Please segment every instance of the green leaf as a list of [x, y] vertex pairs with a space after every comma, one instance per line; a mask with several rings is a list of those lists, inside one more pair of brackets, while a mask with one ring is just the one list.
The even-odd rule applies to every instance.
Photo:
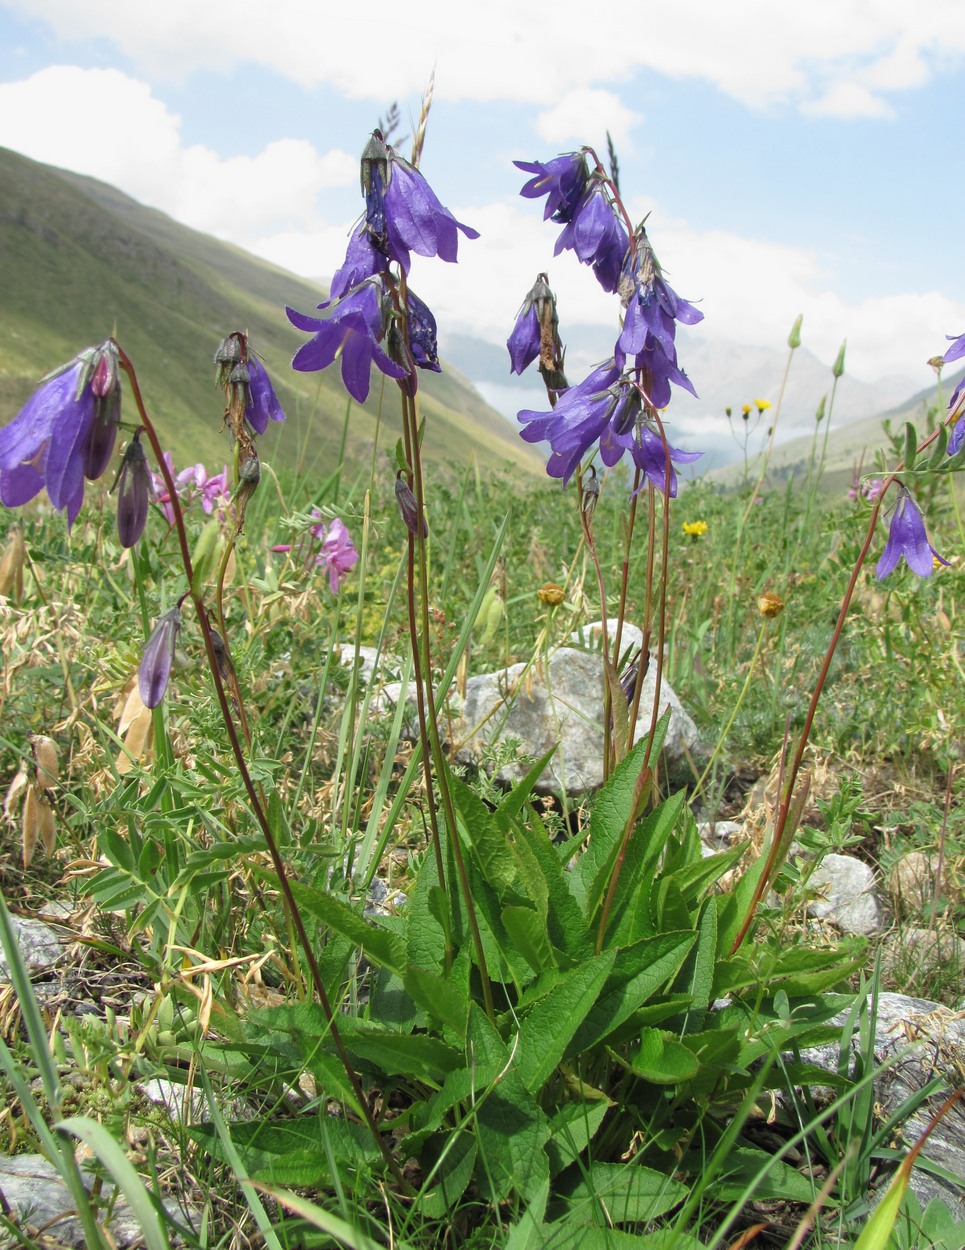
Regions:
[[434, 854], [427, 852], [419, 866], [413, 886], [408, 895], [405, 916], [406, 953], [408, 964], [422, 968], [438, 970], [443, 967], [445, 956], [447, 923], [450, 918], [447, 896], [440, 886]]
[[704, 1016], [714, 997], [714, 983], [717, 955], [717, 903], [715, 897], [705, 900], [699, 919], [697, 941], [681, 970], [677, 980], [678, 988], [690, 993], [692, 1008], [688, 1021], [688, 1027], [696, 1030], [702, 1027]]
[[640, 1045], [630, 1060], [632, 1070], [652, 1083], [673, 1085], [689, 1081], [696, 1076], [699, 1064], [693, 1052], [670, 1033], [652, 1028], [642, 1030]]
[[515, 1058], [516, 1068], [526, 1088], [533, 1093], [539, 1090], [560, 1062], [573, 1036], [597, 998], [613, 966], [615, 952], [605, 952], [565, 974], [555, 986], [523, 1018], [519, 1031], [519, 1044]]
[[451, 1217], [470, 1181], [477, 1158], [478, 1148], [476, 1140], [470, 1133], [457, 1131], [445, 1135], [443, 1148], [434, 1163], [424, 1150], [421, 1161], [423, 1169], [428, 1175], [426, 1184], [418, 1199], [418, 1212], [426, 1218], [444, 1220]]
[[[297, 905], [313, 915], [336, 932], [350, 939], [376, 965], [401, 973], [405, 965], [404, 943], [401, 938], [367, 921], [356, 909], [332, 895], [297, 881], [289, 881]], [[261, 875], [277, 880], [274, 874], [264, 870]]]
[[617, 767], [594, 801], [590, 822], [590, 842], [580, 861], [577, 877], [579, 888], [578, 897], [583, 904], [585, 916], [592, 919], [601, 904], [615, 857], [629, 817], [637, 780], [646, 752], [646, 739], [637, 743], [627, 756]]
[[[285, 1121], [232, 1123], [229, 1127], [232, 1142], [252, 1178], [270, 1183], [303, 1186], [315, 1186], [333, 1183], [332, 1160], [339, 1172], [368, 1174], [380, 1156], [366, 1126], [327, 1115], [323, 1110], [316, 1115]], [[212, 1125], [202, 1125], [187, 1129], [189, 1135], [217, 1159], [225, 1159], [224, 1149]]]
[[917, 454], [918, 438], [914, 425], [910, 422], [906, 422], [904, 435], [905, 437], [905, 446], [903, 460], [903, 469], [907, 471], [913, 471], [915, 466]]
[[690, 931], [661, 934], [646, 938], [617, 953], [611, 974], [599, 998], [578, 1029], [564, 1056], [569, 1057], [589, 1049], [608, 1037], [626, 1021], [651, 997], [662, 990], [675, 975], [695, 940], [696, 934]]
[[576, 1161], [598, 1131], [610, 1107], [609, 1100], [564, 1102], [550, 1119], [550, 1139], [547, 1146], [551, 1175], [555, 1176], [571, 1163]]
[[[469, 996], [468, 977], [459, 978], [451, 975], [447, 977], [410, 965], [403, 974], [403, 982], [409, 994], [420, 1007], [464, 1040], [466, 1034], [469, 1006]], [[462, 964], [464, 971], [468, 972], [468, 962]]]
[[549, 1168], [544, 1146], [549, 1136], [549, 1125], [515, 1069], [508, 1049], [483, 1011], [474, 1004], [470, 1008], [467, 1051], [467, 1061], [474, 1078], [474, 1116], [479, 1149], [476, 1171], [477, 1181], [492, 1201], [500, 1202], [515, 1194], [528, 1201], [548, 1180]]
[[513, 886], [517, 873], [513, 853], [507, 842], [505, 834], [493, 814], [467, 785], [456, 778], [451, 778], [456, 805], [466, 834], [475, 853], [475, 860], [483, 876], [501, 897]]
[[506, 933], [518, 951], [536, 973], [556, 967], [558, 962], [547, 932], [545, 917], [541, 916], [529, 906], [505, 906], [502, 911], [502, 918]]
[[569, 1219], [604, 1224], [645, 1223], [659, 1218], [683, 1201], [689, 1191], [687, 1186], [663, 1173], [635, 1164], [592, 1163], [579, 1183], [566, 1198]]
[[533, 789], [548, 764], [559, 747], [554, 745], [534, 764], [523, 778], [513, 786], [501, 800], [497, 809], [500, 819], [509, 819], [520, 814], [528, 802]]

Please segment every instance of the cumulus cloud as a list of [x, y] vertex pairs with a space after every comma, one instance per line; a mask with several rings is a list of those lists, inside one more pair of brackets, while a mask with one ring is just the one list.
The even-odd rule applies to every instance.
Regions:
[[605, 151], [605, 139], [608, 131], [618, 148], [629, 147], [631, 130], [642, 120], [641, 115], [627, 108], [613, 92], [604, 90], [583, 89], [569, 92], [551, 109], [541, 112], [537, 118], [536, 129], [539, 136], [549, 144], [562, 146], [591, 142], [602, 155]]
[[[221, 73], [244, 63], [266, 66], [306, 86], [329, 84], [352, 97], [384, 101], [420, 92], [435, 67], [437, 96], [442, 99], [513, 100], [540, 105], [572, 92], [654, 71], [673, 77], [703, 80], [746, 104], [762, 109], [779, 103], [804, 107], [841, 98], [844, 108], [854, 104], [836, 89], [855, 80], [877, 97], [920, 84], [944, 64], [965, 56], [965, 7], [957, 0], [930, 0], [928, 5], [910, 6], [903, 0], [812, 0], [806, 5], [777, 5], [771, 0], [687, 0], [642, 10], [637, 0], [612, 0], [604, 21], [587, 21], [584, 0], [556, 0], [550, 31], [543, 10], [514, 0], [479, 0], [470, 37], [452, 18], [450, 0], [422, 0], [418, 10], [399, 20], [398, 4], [371, 0], [362, 11], [317, 4], [316, 0], [276, 0], [268, 13], [260, 0], [236, 0], [230, 10], [189, 0], [168, 0], [165, 5], [120, 5], [114, 0], [5, 0], [6, 6], [33, 20], [46, 21], [61, 38], [109, 42], [144, 72], [166, 78], [205, 69]], [[372, 60], [391, 31], [391, 55], [381, 56], [375, 73]]]
[[358, 177], [357, 159], [337, 149], [321, 154], [308, 141], [279, 138], [254, 155], [225, 158], [205, 145], [183, 145], [180, 118], [155, 97], [149, 85], [113, 69], [88, 69], [64, 65], [45, 68], [23, 81], [0, 84], [0, 142], [37, 160], [105, 180], [150, 206], [160, 208], [193, 227], [239, 241], [291, 217], [308, 224], [319, 220], [317, 198], [327, 188], [351, 185]]

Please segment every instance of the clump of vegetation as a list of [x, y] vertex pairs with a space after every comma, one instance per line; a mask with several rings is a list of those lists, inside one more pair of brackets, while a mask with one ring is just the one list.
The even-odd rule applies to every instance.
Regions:
[[[817, 454], [804, 481], [774, 490], [765, 472], [728, 492], [700, 479], [679, 492], [676, 469], [694, 457], [670, 446], [663, 419], [672, 386], [690, 386], [676, 358], [675, 327], [701, 318], [665, 281], [646, 231], [626, 219], [612, 152], [609, 172], [590, 149], [522, 166], [561, 238], [619, 299], [623, 317], [612, 360], [570, 387], [549, 279], [539, 274], [508, 342], [518, 372], [538, 362], [550, 408], [521, 414], [527, 439], [550, 442], [549, 475], [574, 482], [569, 494], [467, 469], [434, 483], [422, 470], [418, 369], [438, 370], [433, 314], [409, 288], [411, 252], [451, 261], [474, 231], [453, 219], [418, 172], [427, 108], [409, 161], [377, 130], [362, 155], [365, 208], [324, 317], [288, 314], [309, 335], [295, 369], [339, 367], [351, 397], [366, 400], [374, 364], [401, 395], [401, 438], [358, 485], [268, 472], [257, 439], [283, 411], [247, 334], [229, 333], [214, 355], [234, 457], [229, 474], [175, 469], [143, 402], [132, 361], [112, 338], [52, 375], [0, 438], [0, 495], [27, 512], [3, 514], [1, 763], [9, 776], [2, 893], [17, 912], [62, 903], [78, 939], [69, 991], [41, 1014], [4, 908], [0, 928], [17, 1000], [5, 1003], [0, 1058], [13, 1100], [5, 1125], [59, 1163], [93, 1246], [105, 1243], [66, 1134], [84, 1139], [142, 1220], [147, 1244], [242, 1245], [720, 1247], [742, 1233], [794, 1244], [867, 1216], [871, 1176], [888, 1154], [875, 1126], [870, 1071], [820, 1073], [831, 1101], [818, 1107], [798, 1094], [818, 1078], [802, 1052], [867, 1030], [871, 953], [859, 939], [805, 939], [808, 878], [822, 856], [849, 849], [881, 864], [916, 846], [937, 852], [939, 881], [927, 923], [963, 931], [957, 744], [947, 730], [963, 707], [954, 567], [930, 545], [915, 494], [943, 488], [965, 461], [955, 406], [921, 441], [909, 426], [894, 467], [882, 467], [873, 498], [825, 499]], [[600, 698], [605, 783], [598, 794], [559, 804], [535, 794], [549, 757], [532, 760], [518, 740], [490, 746], [489, 771], [523, 761], [523, 779], [506, 789], [452, 759], [447, 694], [470, 674], [526, 660], [528, 677], [580, 625], [603, 619]], [[662, 765], [665, 681], [694, 713], [707, 746], [684, 789], [669, 790]], [[696, 823], [740, 811], [756, 777], [770, 778], [770, 814], [756, 838], [707, 856]], [[135, 1091], [160, 1075], [182, 1090], [180, 1119], [167, 1130]], [[855, 1245], [886, 1245], [907, 1176], [898, 1181]], [[912, 1220], [945, 1237], [942, 1215], [907, 1202], [897, 1226], [910, 1247]], [[865, 571], [882, 507], [896, 497], [876, 582]], [[950, 536], [952, 486], [927, 496], [933, 533]], [[122, 429], [129, 436], [113, 496], [99, 488]], [[624, 655], [620, 631], [634, 621], [644, 633], [640, 654]], [[640, 704], [648, 664], [658, 679], [652, 707]], [[137, 417], [121, 423], [123, 377]]]

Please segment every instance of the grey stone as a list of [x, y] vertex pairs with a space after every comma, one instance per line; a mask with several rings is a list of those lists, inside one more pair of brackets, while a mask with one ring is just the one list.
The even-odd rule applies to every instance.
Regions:
[[[63, 943], [54, 929], [39, 920], [17, 917], [10, 917], [21, 956], [31, 976], [36, 977], [44, 976], [51, 971], [64, 954]], [[4, 953], [0, 948], [0, 980], [10, 982], [10, 970]]]
[[[886, 992], [879, 995], [875, 1025], [874, 1056], [876, 1066], [895, 1061], [874, 1076], [874, 1091], [882, 1119], [894, 1114], [937, 1075], [943, 1086], [901, 1125], [901, 1134], [908, 1148], [917, 1141], [950, 1091], [960, 1085], [965, 1067], [965, 1018], [932, 1001]], [[961, 1180], [957, 1186], [914, 1167], [910, 1186], [924, 1206], [932, 1197], [940, 1197], [957, 1220], [965, 1220], [965, 1110], [960, 1102], [954, 1105], [929, 1136], [923, 1154]], [[802, 1059], [829, 1071], [837, 1071], [840, 1047], [831, 1044], [802, 1052]], [[848, 1016], [842, 1012], [829, 1023], [843, 1027]], [[858, 1039], [851, 1039], [852, 1054], [857, 1053]]]
[[[537, 758], [554, 747], [559, 747], [535, 787], [540, 792], [575, 794], [593, 790], [602, 785], [603, 715], [603, 665], [600, 653], [560, 647], [544, 666], [527, 668], [521, 663], [491, 674], [469, 678], [461, 705], [454, 699], [452, 737], [461, 744], [465, 759], [477, 760], [491, 741], [512, 736], [521, 742], [527, 758]], [[697, 728], [666, 681], [661, 682], [661, 710], [670, 707], [671, 715], [665, 750], [671, 765], [696, 746]], [[648, 734], [655, 693], [655, 672], [652, 664], [643, 683], [635, 742]], [[510, 783], [525, 775], [526, 762], [508, 764], [498, 771], [499, 780]]]
[[882, 909], [876, 893], [874, 872], [866, 863], [853, 857], [831, 853], [825, 856], [809, 877], [808, 888], [820, 894], [808, 904], [808, 915], [833, 923], [846, 933], [868, 935], [879, 931], [882, 921]]
[[[13, 1156], [0, 1156], [0, 1188], [14, 1218], [23, 1227], [44, 1228], [49, 1237], [56, 1238], [58, 1243], [83, 1249], [86, 1245], [81, 1223], [74, 1213], [74, 1203], [69, 1191], [54, 1165], [38, 1153]], [[141, 1243], [144, 1231], [121, 1197], [115, 1205], [107, 1227], [116, 1244], [121, 1248]], [[113, 1187], [105, 1182], [100, 1203], [105, 1206]], [[171, 1204], [166, 1204], [172, 1215], [183, 1223], [187, 1218]], [[92, 1177], [82, 1169], [85, 1186], [91, 1189]]]

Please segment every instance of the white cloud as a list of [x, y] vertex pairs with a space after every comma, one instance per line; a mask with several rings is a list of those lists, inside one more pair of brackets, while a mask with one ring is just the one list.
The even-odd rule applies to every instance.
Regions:
[[627, 108], [612, 91], [581, 89], [569, 92], [551, 109], [541, 112], [537, 118], [536, 129], [539, 136], [549, 144], [561, 146], [591, 143], [603, 157], [606, 150], [606, 135], [608, 130], [618, 150], [630, 146], [630, 134], [634, 127], [643, 120], [641, 115]]
[[894, 116], [894, 110], [885, 100], [874, 94], [867, 86], [853, 82], [836, 82], [821, 96], [806, 103], [803, 107], [804, 112], [813, 116], [826, 116], [844, 118], [878, 118], [889, 119]]
[[254, 155], [225, 158], [204, 145], [182, 145], [181, 119], [152, 94], [151, 87], [114, 69], [85, 69], [63, 65], [49, 67], [22, 81], [0, 84], [0, 142], [40, 161], [96, 177], [198, 229], [243, 241], [253, 233], [292, 219], [307, 224], [320, 220], [317, 204], [319, 194], [329, 188], [351, 185], [358, 177], [357, 159], [337, 149], [321, 154], [308, 141], [280, 138]]
[[876, 97], [920, 84], [941, 66], [965, 56], [965, 7], [957, 0], [929, 0], [913, 7], [902, 0], [812, 0], [807, 4], [775, 4], [773, 0], [679, 0], [678, 4], [641, 7], [638, 0], [612, 0], [601, 20], [589, 20], [584, 0], [556, 0], [549, 26], [544, 9], [510, 0], [477, 0], [470, 29], [453, 21], [450, 0], [422, 0], [417, 13], [401, 16], [396, 0], [370, 0], [360, 12], [311, 0], [275, 0], [268, 11], [260, 0], [236, 0], [230, 10], [189, 0], [169, 0], [163, 5], [124, 4], [114, 0], [3, 0], [7, 7], [33, 20], [46, 21], [60, 38], [109, 41], [144, 72], [167, 79], [202, 69], [222, 73], [245, 63], [267, 66], [303, 85], [329, 84], [353, 97], [384, 102], [417, 94], [437, 67], [437, 94], [441, 99], [516, 100], [543, 106], [567, 93], [630, 78], [640, 71], [654, 70], [673, 77], [702, 79], [752, 107], [834, 101], [838, 87], [856, 80]]

